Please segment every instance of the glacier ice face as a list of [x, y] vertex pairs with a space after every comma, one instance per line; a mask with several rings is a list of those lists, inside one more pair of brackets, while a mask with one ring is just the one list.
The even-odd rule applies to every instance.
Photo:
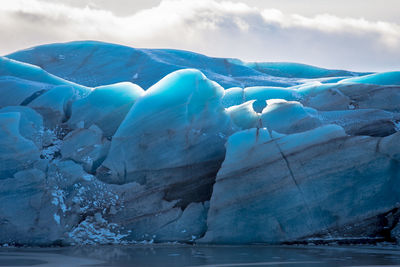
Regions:
[[[399, 235], [394, 226], [399, 222], [399, 166], [400, 94], [397, 72], [369, 75], [289, 63], [246, 63], [239, 60], [211, 58], [185, 51], [138, 49], [95, 42], [77, 42], [66, 44], [47, 45], [11, 54], [11, 58], [36, 64], [42, 68], [0, 57], [0, 206], [0, 243], [41, 245], [62, 244], [113, 244], [167, 242], [253, 243], [260, 242], [274, 243], [357, 238], [388, 240], [390, 230], [393, 238]], [[89, 88], [68, 81], [63, 78], [96, 87]], [[226, 90], [212, 80], [218, 81]]]
[[377, 109], [358, 109], [356, 110], [326, 111], [319, 112], [318, 117], [324, 124], [336, 124], [342, 126], [348, 134], [353, 135], [362, 135], [384, 137], [393, 134], [397, 131], [396, 127], [396, 121], [400, 120], [399, 114], [381, 110]]
[[97, 87], [86, 97], [76, 101], [72, 104], [71, 117], [68, 122], [69, 126], [72, 128], [76, 128], [82, 121], [84, 127], [88, 128], [92, 125], [97, 125], [103, 132], [105, 136], [109, 137], [113, 136], [115, 132], [136, 100], [144, 93], [143, 89], [136, 85], [128, 82]]
[[155, 241], [167, 241], [171, 240], [180, 241], [194, 241], [203, 236], [207, 229], [206, 222], [209, 202], [203, 203], [192, 203], [188, 205], [179, 218], [175, 221], [165, 226], [160, 228], [158, 232], [154, 236]]
[[400, 91], [398, 86], [386, 85], [356, 84], [350, 83], [340, 83], [336, 84], [331, 84], [308, 86], [301, 87], [297, 89], [299, 94], [301, 95], [300, 101], [305, 105], [320, 110], [342, 110], [365, 109], [380, 109], [395, 112], [399, 112]]
[[[28, 169], [17, 173], [11, 178], [3, 180], [0, 190], [0, 199], [2, 203], [0, 210], [2, 226], [0, 230], [0, 243], [40, 245], [65, 244], [97, 244], [120, 243], [125, 235], [121, 234], [118, 224], [109, 222], [108, 213], [119, 212], [121, 202], [119, 197], [130, 191], [130, 187], [122, 188], [114, 188], [99, 181], [93, 176], [85, 172], [81, 166], [71, 161], [53, 161], [44, 172], [37, 169]], [[82, 229], [87, 231], [87, 237], [80, 233]], [[107, 233], [107, 237], [100, 234]]]
[[398, 141], [400, 135], [397, 131], [396, 133], [390, 136], [385, 137], [381, 142], [379, 145], [380, 151], [392, 159], [396, 161], [400, 161], [400, 144]]
[[86, 172], [93, 173], [106, 157], [110, 146], [110, 141], [109, 141], [103, 137], [103, 133], [97, 126], [93, 125], [87, 129], [78, 129], [71, 132], [64, 137], [63, 142], [60, 148], [60, 152], [63, 159], [70, 159], [76, 162], [81, 164]]
[[102, 181], [116, 184], [111, 186], [124, 188], [135, 184], [124, 196], [124, 209], [116, 212], [110, 216], [110, 221], [118, 223], [126, 229], [131, 229], [126, 239], [130, 240], [165, 241], [184, 240], [188, 241], [196, 239], [204, 234], [206, 209], [202, 203], [210, 198], [211, 190], [215, 175], [224, 156], [224, 144], [232, 129], [230, 118], [220, 103], [224, 90], [197, 70], [182, 70], [171, 74], [149, 89], [134, 105], [112, 138], [110, 150], [106, 159], [97, 171], [97, 175]]
[[[46, 213], [41, 204], [45, 193], [43, 189], [45, 178], [45, 173], [39, 170], [33, 169], [20, 171], [11, 176], [7, 179], [2, 180], [0, 188], [0, 200], [2, 204], [0, 207], [1, 220], [0, 235], [0, 243], [6, 243], [29, 244], [40, 244], [42, 240], [48, 238], [47, 233], [40, 232], [40, 229], [51, 229], [52, 222], [47, 221], [44, 225], [41, 220], [36, 220], [39, 213], [42, 213], [44, 218]], [[48, 214], [50, 220], [52, 214]], [[39, 223], [40, 227], [36, 228]]]
[[[31, 167], [35, 162], [39, 160], [39, 150], [33, 141], [26, 139], [20, 134], [21, 128], [26, 129], [32, 126], [27, 124], [27, 120], [25, 125], [21, 119], [22, 115], [18, 112], [8, 112], [6, 113], [0, 113], [0, 163], [0, 180], [2, 179], [11, 178], [14, 173]], [[22, 121], [22, 127], [20, 126]]]
[[34, 142], [38, 149], [41, 149], [43, 144], [43, 133], [44, 129], [43, 122], [43, 118], [36, 112], [32, 109], [28, 107], [22, 106], [8, 106], [0, 109], [0, 113], [4, 113], [13, 112], [19, 113], [20, 117], [19, 128], [19, 133], [25, 138]]
[[112, 183], [126, 183], [132, 181], [157, 187], [172, 187], [166, 197], [170, 199], [175, 199], [187, 197], [202, 201], [209, 193], [207, 184], [212, 184], [214, 176], [224, 156], [224, 144], [227, 137], [232, 131], [231, 119], [221, 104], [221, 99], [223, 95], [223, 88], [206, 78], [201, 72], [194, 70], [181, 70], [168, 75], [158, 83], [148, 89], [144, 95], [134, 105], [118, 129], [112, 140], [110, 151], [102, 166], [103, 180]]
[[339, 126], [329, 125], [309, 131], [276, 138], [269, 136], [268, 130], [250, 130], [234, 134], [228, 141], [226, 158], [218, 174], [210, 204], [210, 210], [208, 216], [208, 230], [202, 242], [223, 243], [273, 243], [303, 240], [312, 236], [332, 231], [347, 224], [371, 217], [377, 213], [393, 209], [399, 201], [399, 178], [398, 164], [381, 152], [380, 141], [384, 142], [390, 138], [392, 143], [399, 135], [382, 138], [347, 136]]

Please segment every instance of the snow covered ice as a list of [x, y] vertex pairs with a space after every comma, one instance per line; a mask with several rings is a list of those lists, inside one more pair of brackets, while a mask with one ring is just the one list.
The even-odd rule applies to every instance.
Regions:
[[398, 227], [400, 202], [400, 76], [398, 71], [379, 73], [360, 73], [343, 70], [331, 70], [295, 63], [250, 63], [235, 59], [213, 58], [186, 51], [154, 49], [137, 49], [111, 44], [89, 41], [44, 45], [0, 57], [0, 216], [0, 244], [50, 245], [55, 244], [116, 244], [170, 242], [242, 244], [349, 240], [400, 240]]

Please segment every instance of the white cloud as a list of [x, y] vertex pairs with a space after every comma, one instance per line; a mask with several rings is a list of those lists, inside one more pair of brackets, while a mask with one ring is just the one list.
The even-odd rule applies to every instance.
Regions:
[[246, 60], [269, 61], [296, 61], [329, 67], [363, 70], [382, 70], [400, 68], [400, 25], [393, 23], [352, 18], [344, 18], [326, 14], [322, 14], [312, 17], [307, 17], [296, 14], [285, 14], [275, 9], [263, 9], [254, 8], [242, 3], [220, 2], [213, 0], [165, 0], [158, 6], [127, 16], [116, 16], [113, 12], [87, 7], [82, 9], [61, 4], [36, 0], [15, 0], [0, 4], [0, 52], [4, 53], [42, 43], [58, 42], [75, 40], [92, 39], [118, 43], [138, 47], [163, 47], [192, 50], [214, 56], [229, 57], [238, 57]]

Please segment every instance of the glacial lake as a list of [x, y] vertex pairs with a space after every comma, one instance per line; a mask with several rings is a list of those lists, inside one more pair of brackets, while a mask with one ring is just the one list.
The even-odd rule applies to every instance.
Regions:
[[92, 246], [57, 248], [0, 248], [0, 266], [133, 266], [145, 267], [158, 266], [179, 266], [228, 267], [251, 266], [291, 266], [295, 267], [306, 266], [400, 266], [400, 248], [392, 247], [358, 246], [264, 246], [200, 246], [178, 245], [131, 245], [129, 246]]

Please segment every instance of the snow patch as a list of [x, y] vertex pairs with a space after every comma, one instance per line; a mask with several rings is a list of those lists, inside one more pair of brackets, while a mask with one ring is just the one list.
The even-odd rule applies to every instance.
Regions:
[[93, 216], [89, 216], [83, 221], [74, 229], [68, 234], [71, 239], [78, 244], [88, 245], [101, 244], [123, 244], [127, 242], [122, 239], [129, 235], [120, 233], [120, 228], [117, 224], [109, 223], [104, 219], [100, 213], [97, 213]]
[[397, 132], [400, 131], [400, 120], [398, 121], [393, 121], [395, 128], [395, 129]]
[[53, 198], [51, 203], [56, 206], [60, 208], [63, 213], [64, 213], [68, 210], [64, 200], [65, 200], [65, 192], [62, 190], [57, 187], [59, 186], [56, 186], [54, 191], [52, 193]]
[[353, 104], [349, 104], [348, 107], [349, 110], [353, 110], [357, 107]]
[[53, 216], [54, 219], [57, 224], [60, 224], [60, 216], [59, 215], [55, 213]]
[[90, 174], [86, 174], [88, 173], [85, 174], [81, 177], [86, 181], [92, 181], [94, 178], [94, 176]]
[[100, 182], [94, 180], [94, 176], [89, 174], [85, 174], [82, 178], [86, 181], [94, 182], [84, 186], [80, 183], [74, 184], [74, 188], [77, 192], [72, 201], [80, 206], [79, 212], [83, 214], [90, 210], [93, 211], [98, 211], [105, 215], [109, 211], [116, 212], [119, 198], [117, 194], [108, 189], [107, 186]]
[[41, 158], [49, 160], [53, 160], [59, 156], [62, 143], [62, 140], [58, 139], [55, 130], [46, 129], [42, 131], [43, 137], [43, 145], [44, 147], [41, 153]]

